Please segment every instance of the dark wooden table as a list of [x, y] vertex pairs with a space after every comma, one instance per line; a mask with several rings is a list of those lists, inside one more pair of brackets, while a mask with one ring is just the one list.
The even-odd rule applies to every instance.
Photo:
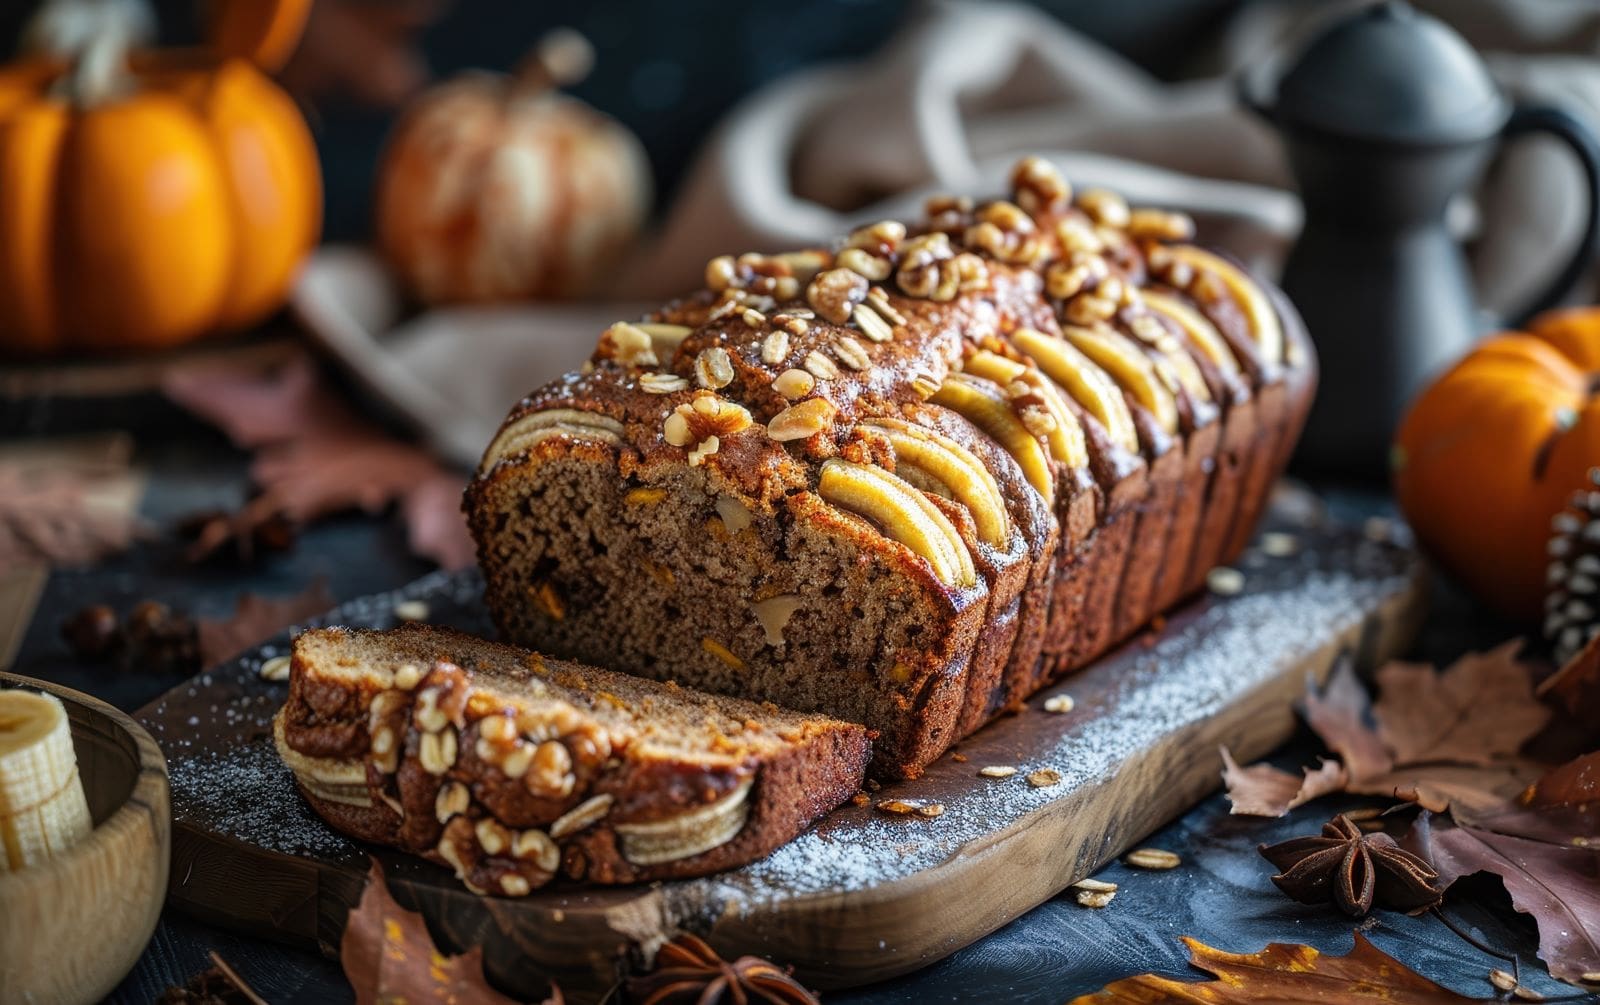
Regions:
[[[1256, 845], [1315, 830], [1332, 812], [1358, 803], [1325, 800], [1276, 822], [1229, 816], [1223, 797], [1215, 794], [1148, 840], [1181, 855], [1185, 864], [1169, 873], [1138, 873], [1115, 864], [1101, 875], [1122, 885], [1114, 902], [1104, 910], [1082, 909], [1069, 897], [1057, 897], [994, 934], [917, 973], [877, 986], [828, 996], [831, 1002], [1058, 1002], [1131, 974], [1149, 971], [1195, 979], [1179, 937], [1186, 934], [1231, 951], [1254, 951], [1271, 941], [1302, 942], [1339, 954], [1351, 947], [1352, 923], [1332, 910], [1301, 907], [1283, 897], [1267, 880], [1272, 870], [1255, 852]], [[76, 662], [57, 633], [60, 620], [87, 602], [105, 602], [122, 609], [141, 599], [158, 599], [197, 615], [224, 616], [240, 593], [290, 594], [321, 574], [339, 601], [394, 587], [429, 571], [430, 565], [406, 555], [403, 531], [393, 519], [350, 516], [310, 528], [293, 550], [254, 566], [189, 566], [171, 535], [159, 535], [92, 569], [54, 572], [18, 656], [16, 671], [82, 689], [131, 711], [179, 682], [178, 676], [120, 671]], [[337, 961], [209, 928], [168, 909], [142, 960], [111, 997], [115, 1002], [146, 1002], [207, 966], [207, 952], [215, 948], [270, 1002], [352, 1000]], [[206, 428], [170, 420], [160, 435], [140, 436], [139, 462], [151, 472], [143, 513], [157, 529], [192, 511], [234, 504], [245, 493], [245, 459]], [[1359, 925], [1377, 947], [1462, 994], [1491, 994], [1485, 975], [1500, 962], [1468, 946], [1435, 920], [1378, 912]], [[1450, 916], [1485, 942], [1520, 954], [1527, 984], [1550, 995], [1571, 993], [1542, 974], [1532, 922], [1514, 912], [1497, 883], [1469, 880], [1446, 903]], [[1439, 590], [1416, 656], [1444, 662], [1470, 647], [1485, 647], [1512, 634], [1447, 587]], [[1351, 520], [1390, 511], [1381, 490], [1323, 488], [1333, 512]], [[1317, 744], [1304, 734], [1278, 757], [1285, 766], [1310, 761]], [[1215, 750], [1195, 750], [1194, 757], [1215, 760]]]

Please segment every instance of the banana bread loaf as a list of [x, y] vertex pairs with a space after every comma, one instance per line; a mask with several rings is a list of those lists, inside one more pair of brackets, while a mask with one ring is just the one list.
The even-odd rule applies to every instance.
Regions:
[[1129, 206], [1104, 189], [1077, 193], [1048, 163], [1030, 157], [1015, 168], [1011, 200], [932, 199], [920, 224], [880, 223], [853, 232], [837, 250], [718, 257], [707, 266], [707, 287], [640, 320], [607, 328], [589, 364], [518, 403], [487, 450], [465, 500], [495, 621], [511, 641], [613, 668], [862, 723], [875, 732], [873, 772], [886, 777], [914, 776], [952, 743], [1059, 675], [1091, 661], [1187, 593], [1243, 547], [1303, 424], [1315, 384], [1315, 362], [1300, 323], [1282, 298], [1226, 257], [1193, 245], [1187, 217]]
[[554, 660], [436, 627], [404, 626], [386, 632], [315, 628], [294, 641], [288, 701], [274, 721], [276, 746], [314, 810], [339, 829], [358, 838], [393, 845], [449, 866], [473, 890], [520, 897], [559, 874], [603, 884], [702, 875], [759, 859], [859, 790], [869, 755], [869, 739], [862, 727]]

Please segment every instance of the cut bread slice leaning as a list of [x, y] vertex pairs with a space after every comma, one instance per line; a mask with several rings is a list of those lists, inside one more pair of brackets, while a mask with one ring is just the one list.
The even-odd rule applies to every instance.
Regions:
[[276, 748], [313, 808], [336, 827], [358, 838], [391, 844], [447, 864], [472, 889], [513, 896], [525, 894], [559, 874], [605, 883], [702, 874], [753, 860], [792, 838], [816, 817], [858, 790], [870, 752], [863, 728], [542, 657], [447, 630], [413, 625], [386, 631], [314, 629], [295, 640], [288, 700], [273, 725]]

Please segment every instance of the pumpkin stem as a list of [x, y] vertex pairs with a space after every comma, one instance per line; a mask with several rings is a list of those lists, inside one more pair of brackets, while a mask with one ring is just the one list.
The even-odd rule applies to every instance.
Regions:
[[556, 88], [573, 85], [585, 78], [593, 67], [595, 55], [592, 45], [582, 34], [571, 28], [558, 28], [544, 35], [513, 73], [512, 94], [518, 98], [532, 98]]
[[79, 106], [96, 105], [121, 93], [126, 84], [126, 53], [131, 47], [154, 36], [154, 18], [143, 0], [50, 0], [42, 6], [25, 30], [25, 50], [43, 52], [71, 61], [72, 69], [55, 83], [52, 93]]
[[121, 31], [109, 28], [97, 36], [80, 52], [68, 77], [69, 98], [79, 107], [91, 107], [105, 102], [121, 93], [126, 82], [126, 56], [129, 40]]

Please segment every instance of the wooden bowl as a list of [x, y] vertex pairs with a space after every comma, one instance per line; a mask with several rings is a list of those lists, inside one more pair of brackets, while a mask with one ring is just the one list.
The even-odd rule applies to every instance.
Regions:
[[169, 785], [165, 758], [151, 736], [127, 715], [93, 697], [40, 680], [0, 672], [0, 688], [22, 687], [60, 697], [68, 714], [81, 778], [95, 827], [87, 839], [50, 862], [0, 877], [0, 1002], [61, 1003], [95, 1002], [107, 996], [136, 962], [154, 930], [166, 894], [170, 857]]

